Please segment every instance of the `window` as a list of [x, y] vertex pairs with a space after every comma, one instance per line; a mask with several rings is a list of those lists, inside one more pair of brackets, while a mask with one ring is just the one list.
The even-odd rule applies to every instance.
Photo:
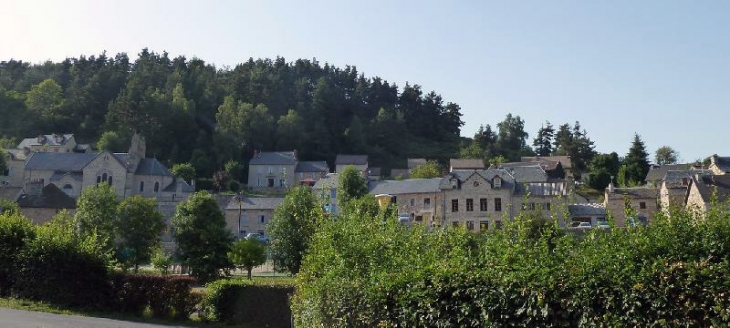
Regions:
[[274, 187], [274, 180], [273, 178], [269, 178], [267, 182], [268, 182], [267, 185], [269, 187]]
[[262, 185], [262, 183], [261, 178], [257, 178], [257, 186], [261, 187]]
[[111, 185], [113, 184], [113, 179], [111, 175], [108, 177], [108, 184]]
[[501, 188], [501, 178], [499, 176], [495, 176], [493, 180], [493, 188], [497, 189]]
[[269, 166], [268, 168], [268, 172], [269, 174], [273, 174], [273, 167]]
[[144, 192], [144, 181], [140, 181], [139, 192], [142, 193]]
[[281, 172], [282, 174], [286, 174], [287, 172], [287, 170], [285, 166], [282, 166], [281, 168]]
[[468, 221], [467, 220], [466, 225], [468, 231], [473, 231], [474, 229], [474, 221]]
[[480, 221], [480, 230], [481, 232], [488, 231], [489, 227], [489, 221], [485, 221]]
[[260, 215], [260, 223], [265, 223], [265, 215]]
[[459, 205], [458, 203], [458, 199], [452, 199], [451, 204], [451, 211], [454, 212], [458, 212]]
[[487, 211], [488, 211], [488, 206], [487, 199], [485, 198], [480, 198], [480, 211], [484, 212]]
[[468, 212], [472, 212], [474, 209], [473, 203], [473, 199], [466, 199], [466, 211]]
[[646, 202], [640, 202], [640, 209], [646, 209]]
[[502, 209], [502, 207], [501, 198], [495, 198], [494, 203], [494, 207], [496, 212], [500, 212]]
[[543, 209], [548, 211], [551, 210], [551, 203], [547, 202], [545, 203], [544, 204]]
[[423, 220], [423, 216], [419, 216], [421, 215], [417, 216], [416, 215], [415, 220], [417, 222], [422, 222]]
[[154, 191], [155, 193], [159, 192], [159, 182], [155, 182], [154, 187]]
[[65, 184], [62, 189], [67, 195], [71, 196], [73, 193], [73, 187], [69, 184]]
[[533, 202], [529, 203], [529, 210], [534, 211], [536, 207], [535, 208], [535, 204], [536, 203]]
[[393, 196], [391, 200], [392, 205], [393, 204], [397, 204], [397, 197], [395, 196]]
[[286, 186], [286, 180], [284, 179], [280, 179], [279, 182], [279, 186], [282, 187]]
[[454, 221], [453, 223], [452, 221], [452, 225], [454, 228], [458, 228], [460, 224], [459, 223], [458, 221]]
[[97, 184], [101, 183], [101, 176], [97, 176]]
[[108, 177], [107, 173], [103, 173], [102, 176], [102, 182], [106, 182], [108, 181]]
[[331, 191], [330, 189], [330, 198], [332, 199], [336, 198], [336, 189], [332, 189]]
[[423, 204], [424, 208], [430, 208], [430, 198], [424, 198], [424, 200]]
[[497, 220], [496, 222], [495, 220], [495, 228], [498, 229], [502, 229], [502, 222], [501, 220]]
[[415, 199], [410, 199], [410, 205], [411, 207], [415, 206]]

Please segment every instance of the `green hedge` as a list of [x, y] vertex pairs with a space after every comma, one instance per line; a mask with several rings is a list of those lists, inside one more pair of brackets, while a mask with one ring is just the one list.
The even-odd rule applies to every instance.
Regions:
[[219, 280], [206, 286], [207, 293], [203, 301], [203, 315], [207, 320], [235, 324], [249, 325], [255, 327], [291, 327], [291, 311], [289, 307], [289, 299], [294, 289], [293, 284], [286, 282], [253, 280], [253, 281], [233, 279], [235, 280]]
[[675, 211], [670, 218], [659, 215], [649, 228], [593, 230], [579, 237], [563, 233], [557, 226], [538, 224], [534, 213], [525, 213], [499, 231], [482, 235], [473, 235], [462, 230], [430, 231], [418, 227], [408, 228], [397, 225], [394, 219], [387, 222], [344, 213], [335, 221], [323, 222], [297, 280], [297, 288], [292, 307], [298, 327], [497, 327], [520, 326], [558, 327], [567, 326], [727, 326], [730, 320], [730, 216], [723, 205], [718, 205], [704, 218], [682, 211]]
[[196, 282], [194, 278], [186, 276], [171, 276], [116, 273], [112, 279], [113, 294], [117, 310], [142, 316], [148, 308], [154, 317], [181, 318], [188, 318], [193, 311], [195, 306], [200, 300], [196, 295], [191, 293], [191, 287]]
[[35, 230], [32, 222], [28, 219], [18, 214], [9, 211], [0, 214], [0, 296], [4, 297], [9, 295], [19, 266], [19, 254], [27, 242], [35, 238]]

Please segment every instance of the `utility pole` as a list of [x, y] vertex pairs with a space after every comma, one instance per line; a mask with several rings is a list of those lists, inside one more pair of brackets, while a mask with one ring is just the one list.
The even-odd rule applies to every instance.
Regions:
[[239, 207], [238, 224], [238, 228], [236, 233], [237, 239], [238, 240], [240, 240], [241, 236], [240, 237], [241, 227], [241, 220], [242, 208], [242, 204], [243, 198], [240, 192], [235, 197], [237, 204], [238, 202]]

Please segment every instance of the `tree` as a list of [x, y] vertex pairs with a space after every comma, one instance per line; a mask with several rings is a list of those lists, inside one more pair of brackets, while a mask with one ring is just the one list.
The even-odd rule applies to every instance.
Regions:
[[230, 181], [230, 176], [227, 171], [221, 170], [216, 172], [213, 176], [213, 187], [219, 192], [226, 190], [228, 186], [228, 182]]
[[655, 156], [655, 160], [656, 164], [660, 165], [675, 164], [678, 162], [679, 155], [677, 151], [672, 148], [668, 146], [663, 146], [656, 150]]
[[105, 131], [98, 140], [97, 145], [98, 150], [106, 150], [112, 152], [120, 152], [124, 150], [127, 144], [116, 132], [112, 131]]
[[224, 167], [225, 171], [231, 179], [238, 181], [243, 181], [243, 179], [244, 167], [237, 161], [230, 160], [225, 163]]
[[539, 156], [549, 156], [553, 153], [552, 146], [553, 140], [555, 133], [555, 131], [552, 125], [549, 121], [546, 121], [545, 125], [541, 126], [537, 133], [536, 137], [533, 142], [534, 149], [535, 153]]
[[40, 83], [31, 87], [26, 96], [26, 104], [28, 111], [49, 121], [58, 118], [61, 114], [59, 111], [63, 103], [63, 91], [60, 85], [53, 79], [46, 79]]
[[468, 146], [459, 150], [459, 158], [466, 159], [484, 159], [485, 155], [484, 151], [477, 143], [473, 143]]
[[644, 143], [638, 134], [635, 134], [631, 147], [622, 164], [625, 168], [624, 185], [639, 185], [644, 181], [649, 169], [648, 153], [646, 151]]
[[104, 249], [111, 252], [114, 248], [114, 242], [116, 238], [115, 228], [118, 215], [118, 204], [117, 195], [111, 185], [104, 183], [93, 185], [83, 191], [77, 202], [77, 209], [74, 218], [78, 225], [79, 233], [83, 236], [89, 236], [94, 235], [104, 243]]
[[589, 186], [597, 190], [604, 190], [611, 181], [611, 177], [617, 178], [620, 165], [618, 154], [614, 152], [607, 154], [600, 154], [595, 156], [589, 164]]
[[144, 198], [138, 195], [124, 199], [118, 206], [118, 218], [116, 228], [119, 240], [117, 246], [118, 254], [128, 254], [123, 258], [119, 258], [121, 263], [127, 264], [134, 267], [134, 273], [138, 272], [139, 265], [149, 262], [152, 251], [159, 243], [161, 238], [161, 234], [165, 227], [163, 217], [157, 209], [157, 201], [153, 198]]
[[6, 173], [5, 173], [8, 169], [6, 160], [6, 156], [5, 151], [0, 148], [0, 175], [6, 175]]
[[305, 133], [305, 126], [304, 121], [296, 111], [289, 109], [286, 115], [279, 117], [277, 124], [277, 140], [276, 149], [283, 150], [300, 149], [302, 142], [302, 138]]
[[178, 246], [181, 259], [190, 268], [191, 274], [203, 282], [211, 281], [220, 275], [220, 269], [229, 269], [233, 266], [227, 255], [234, 237], [226, 226], [225, 218], [213, 196], [205, 191], [193, 193], [186, 201], [178, 204], [175, 215], [172, 219], [173, 231], [173, 236]]
[[235, 266], [242, 270], [246, 269], [248, 279], [251, 280], [252, 276], [252, 269], [257, 266], [264, 264], [266, 261], [266, 249], [264, 245], [261, 241], [253, 239], [241, 239], [233, 244], [232, 249], [229, 253], [229, 257]]
[[436, 178], [441, 176], [437, 161], [427, 161], [426, 163], [414, 168], [410, 174], [410, 177], [415, 179], [418, 178], [426, 179], [431, 178]]
[[343, 205], [353, 199], [361, 197], [368, 193], [367, 183], [362, 172], [358, 171], [356, 167], [352, 166], [347, 166], [339, 175], [337, 194], [339, 204]]
[[524, 120], [521, 119], [519, 115], [513, 117], [510, 112], [503, 121], [498, 123], [497, 126], [498, 131], [497, 136], [496, 151], [495, 155], [501, 155], [511, 161], [519, 161], [524, 149], [526, 148], [526, 141], [529, 135], [524, 130]]
[[195, 179], [196, 173], [195, 169], [192, 164], [188, 163], [177, 163], [171, 168], [171, 172], [176, 176], [181, 178], [190, 184]]
[[235, 140], [242, 142], [245, 146], [253, 147], [255, 149], [266, 149], [273, 147], [273, 129], [275, 121], [269, 112], [268, 108], [262, 104], [254, 105], [240, 101], [236, 102], [230, 95], [219, 108], [216, 118], [219, 128], [224, 134], [229, 136]]
[[573, 134], [571, 131], [570, 125], [566, 123], [559, 126], [557, 133], [555, 135], [553, 153], [555, 155], [565, 156], [569, 156], [571, 153], [573, 145]]
[[150, 260], [152, 265], [164, 275], [168, 274], [169, 267], [173, 265], [173, 258], [171, 255], [167, 254], [161, 249], [157, 248], [153, 253], [151, 260]]
[[283, 201], [275, 211], [274, 216], [269, 224], [268, 231], [272, 239], [271, 248], [272, 258], [276, 267], [294, 274], [298, 273], [302, 263], [302, 258], [309, 248], [310, 243], [316, 229], [318, 218], [322, 216], [322, 210], [314, 195], [307, 187], [299, 186], [291, 189]]

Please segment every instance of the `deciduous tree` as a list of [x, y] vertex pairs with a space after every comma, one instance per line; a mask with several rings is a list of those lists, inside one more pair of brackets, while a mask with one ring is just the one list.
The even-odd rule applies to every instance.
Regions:
[[656, 150], [655, 156], [655, 160], [656, 164], [660, 165], [675, 164], [678, 162], [679, 155], [677, 151], [672, 148], [668, 146], [663, 146]]
[[339, 173], [338, 181], [337, 196], [339, 204], [344, 205], [350, 200], [364, 196], [368, 191], [367, 182], [362, 172], [361, 172], [354, 166], [347, 166], [343, 171]]
[[252, 278], [252, 269], [265, 263], [266, 261], [266, 248], [261, 241], [253, 239], [241, 239], [233, 244], [232, 249], [229, 253], [229, 256], [233, 264], [240, 269], [247, 271], [247, 276], [249, 280]]
[[277, 269], [287, 271], [293, 274], [298, 273], [301, 266], [303, 256], [307, 251], [317, 226], [317, 221], [322, 215], [322, 210], [314, 195], [307, 187], [299, 186], [291, 189], [283, 201], [275, 211], [274, 216], [269, 224], [268, 231], [272, 239], [271, 246], [272, 258]]
[[155, 198], [144, 198], [138, 195], [124, 199], [118, 206], [118, 218], [116, 228], [118, 240], [117, 249], [117, 254], [125, 254], [124, 258], [118, 258], [121, 263], [134, 267], [134, 273], [138, 272], [139, 264], [149, 263], [152, 251], [159, 243], [165, 226], [162, 214], [157, 209], [157, 203]]
[[441, 177], [441, 174], [437, 161], [427, 161], [426, 163], [414, 168], [410, 174], [410, 178], [420, 178], [424, 179]]
[[74, 217], [78, 225], [79, 234], [86, 236], [95, 235], [97, 239], [103, 242], [105, 251], [112, 251], [114, 248], [114, 243], [117, 236], [115, 228], [117, 223], [118, 213], [118, 204], [117, 195], [112, 186], [106, 183], [92, 185], [83, 191], [77, 202], [77, 208]]

